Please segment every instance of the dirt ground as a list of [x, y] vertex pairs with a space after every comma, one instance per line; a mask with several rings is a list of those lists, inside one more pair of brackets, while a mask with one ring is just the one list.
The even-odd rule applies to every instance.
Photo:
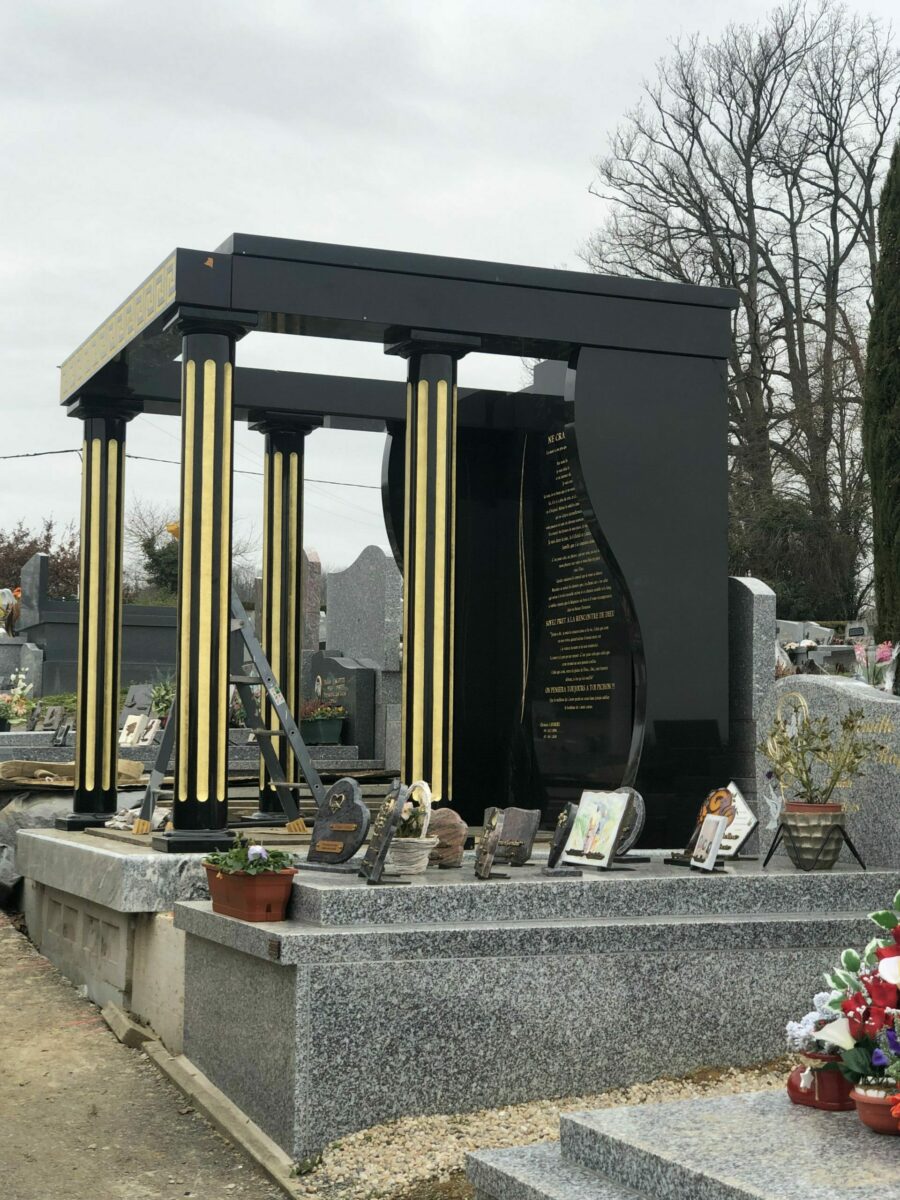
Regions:
[[95, 1006], [83, 999], [0, 911], [0, 1196], [5, 1200], [228, 1200], [236, 1198], [271, 1200], [284, 1194], [201, 1118], [140, 1052], [124, 1048], [107, 1028]]

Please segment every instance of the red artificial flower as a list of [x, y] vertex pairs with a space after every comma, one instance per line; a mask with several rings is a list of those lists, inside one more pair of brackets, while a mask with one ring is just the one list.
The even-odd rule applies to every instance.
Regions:
[[895, 1118], [900, 1119], [900, 1093], [896, 1093], [887, 1098], [892, 1102], [891, 1115]]
[[897, 986], [882, 979], [875, 971], [860, 973], [860, 978], [873, 1005], [884, 1008], [898, 1008], [898, 991]]
[[842, 1002], [841, 1008], [848, 1020], [851, 1036], [857, 1041], [863, 1033], [873, 1038], [887, 1024], [887, 1020], [885, 1007], [874, 1005], [870, 1006], [861, 992], [857, 992]]
[[884, 947], [876, 947], [875, 954], [877, 959], [882, 960], [894, 957], [900, 956], [900, 945], [895, 944]]

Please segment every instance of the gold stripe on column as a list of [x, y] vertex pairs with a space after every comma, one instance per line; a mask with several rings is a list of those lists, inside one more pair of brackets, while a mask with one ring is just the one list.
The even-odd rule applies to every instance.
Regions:
[[413, 592], [410, 554], [411, 538], [411, 512], [414, 499], [411, 494], [412, 425], [413, 416], [412, 384], [407, 383], [405, 451], [404, 531], [403, 584], [403, 657], [401, 679], [401, 770], [403, 782], [415, 782], [407, 773], [407, 702], [409, 665], [411, 660], [410, 629], [410, 599]]
[[454, 688], [455, 662], [455, 576], [456, 554], [456, 488], [457, 452], [458, 389], [454, 383], [452, 399], [451, 432], [450, 493], [450, 560], [449, 635], [448, 644], [449, 666], [448, 700], [446, 713], [448, 746], [447, 779], [446, 795], [452, 802], [453, 794], [453, 746]]
[[97, 718], [97, 677], [98, 639], [97, 616], [100, 586], [100, 467], [102, 447], [101, 439], [93, 438], [91, 445], [90, 551], [91, 557], [89, 573], [88, 648], [87, 679], [85, 789], [93, 790], [96, 782]]
[[417, 415], [415, 565], [414, 594], [415, 598], [414, 629], [413, 723], [412, 740], [413, 758], [411, 776], [413, 780], [422, 778], [424, 766], [424, 692], [426, 637], [425, 625], [427, 568], [426, 545], [428, 458], [428, 381], [419, 380], [417, 392]]
[[180, 582], [181, 598], [179, 640], [179, 666], [177, 686], [179, 728], [178, 777], [178, 799], [183, 801], [188, 798], [188, 776], [189, 744], [188, 738], [190, 695], [189, 691], [191, 644], [190, 618], [192, 594], [191, 580], [193, 547], [193, 488], [196, 409], [196, 363], [190, 359], [185, 365], [185, 394], [182, 418], [184, 426], [184, 446], [182, 466], [182, 506]]
[[[277, 450], [273, 456], [273, 502], [272, 525], [272, 608], [271, 639], [269, 661], [279, 687], [283, 691], [281, 652], [283, 547], [282, 543], [283, 521], [283, 453]], [[273, 731], [279, 728], [278, 714], [271, 707], [269, 726]], [[275, 790], [271, 780], [269, 786], [271, 790]]]
[[[301, 548], [298, 542], [299, 510], [299, 454], [292, 451], [289, 457], [289, 481], [288, 492], [289, 514], [289, 537], [288, 552], [289, 556], [288, 593], [288, 622], [286, 656], [286, 686], [282, 688], [292, 711], [296, 708], [298, 662], [302, 647], [298, 645], [300, 634], [297, 609], [298, 602], [297, 581], [301, 563]], [[290, 751], [286, 751], [286, 777], [289, 782], [294, 782], [296, 777], [295, 757]], [[300, 715], [298, 710], [294, 715], [299, 722]]]
[[209, 787], [212, 687], [212, 660], [210, 650], [212, 626], [213, 506], [214, 495], [211, 485], [215, 473], [216, 379], [216, 360], [206, 359], [203, 365], [203, 402], [200, 535], [198, 641], [198, 660], [196, 680], [197, 708], [196, 783], [195, 798], [200, 803], [209, 801]]
[[442, 800], [444, 788], [443, 762], [444, 720], [444, 678], [446, 623], [447, 618], [445, 597], [447, 544], [447, 456], [448, 386], [446, 380], [439, 380], [436, 389], [436, 452], [435, 471], [434, 598], [433, 622], [434, 636], [432, 714], [432, 749], [431, 788], [434, 801]]
[[227, 791], [227, 755], [230, 688], [228, 682], [230, 631], [230, 597], [229, 593], [230, 563], [230, 513], [232, 480], [231, 457], [232, 421], [232, 364], [226, 361], [223, 370], [221, 484], [221, 503], [219, 613], [218, 691], [220, 700], [224, 695], [224, 700], [218, 706], [217, 759], [216, 777], [221, 794], [216, 796], [217, 801], [224, 799]]
[[105, 694], [104, 698], [102, 788], [107, 789], [111, 788], [112, 752], [111, 748], [115, 741], [114, 730], [117, 712], [117, 682], [114, 678], [116, 597], [119, 557], [117, 551], [118, 513], [118, 488], [119, 442], [110, 438], [107, 442], [107, 509], [105, 553], [106, 560], [104, 674]]
[[[268, 607], [269, 586], [270, 490], [270, 465], [269, 440], [267, 437], [264, 455], [263, 488], [263, 551], [262, 574], [260, 639], [264, 654], [269, 658], [270, 650], [268, 639], [269, 624]], [[262, 791], [266, 785], [266, 767], [260, 755], [259, 776], [259, 786]], [[267, 700], [261, 689], [260, 696], [260, 710], [261, 724], [265, 724], [265, 716]]]
[[84, 650], [84, 641], [87, 617], [85, 588], [86, 570], [86, 559], [88, 551], [88, 534], [86, 523], [88, 480], [88, 442], [84, 439], [82, 449], [82, 472], [80, 538], [79, 591], [79, 625], [77, 694], [78, 714], [75, 743], [75, 777], [76, 787], [85, 787], [81, 771], [84, 764], [83, 749], [84, 734], [86, 727], [86, 695], [83, 678]]

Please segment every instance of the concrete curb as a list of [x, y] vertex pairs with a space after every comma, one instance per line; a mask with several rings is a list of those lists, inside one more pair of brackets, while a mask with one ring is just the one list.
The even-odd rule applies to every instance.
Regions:
[[295, 1198], [307, 1196], [293, 1174], [294, 1162], [288, 1155], [217, 1088], [183, 1055], [173, 1056], [155, 1038], [143, 1042], [143, 1051], [166, 1077], [189, 1098], [194, 1106], [220, 1133], [231, 1141], [259, 1166], [288, 1196]]
[[116, 1005], [110, 1004], [101, 1008], [101, 1016], [120, 1042], [129, 1048], [138, 1049], [145, 1043], [154, 1039], [154, 1034], [148, 1029], [141, 1025]]

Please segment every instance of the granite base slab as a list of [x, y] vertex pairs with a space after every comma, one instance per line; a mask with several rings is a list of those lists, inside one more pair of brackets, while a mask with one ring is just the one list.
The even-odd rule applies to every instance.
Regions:
[[543, 1143], [529, 1147], [483, 1151], [467, 1156], [467, 1176], [475, 1191], [475, 1200], [646, 1200], [646, 1195], [627, 1187], [616, 1185], [596, 1172], [563, 1159], [558, 1143]]
[[661, 1200], [807, 1200], [861, 1200], [875, 1196], [882, 1200], [900, 1200], [897, 1139], [872, 1133], [854, 1113], [829, 1113], [791, 1104], [784, 1092], [776, 1091], [562, 1115], [560, 1125], [562, 1158]]
[[[870, 933], [863, 906], [835, 916], [820, 912], [726, 912], [673, 915], [661, 898], [661, 915], [599, 916], [601, 893], [595, 893], [595, 913], [585, 916], [579, 905], [542, 919], [520, 918], [325, 925], [296, 920], [252, 926], [217, 914], [204, 902], [178, 903], [174, 920], [186, 935], [185, 1054], [291, 1154], [302, 1158], [346, 1133], [405, 1115], [469, 1111], [538, 1099], [587, 1094], [705, 1067], [748, 1065], [783, 1054], [785, 1021], [806, 1009], [822, 975], [846, 945], [860, 944]], [[252, 1028], [277, 1029], [293, 1048], [291, 1059], [280, 1046], [277, 1063], [247, 1026], [245, 1013], [220, 1001], [236, 989], [253, 995], [256, 975], [282, 979], [254, 995]], [[271, 1074], [290, 1074], [290, 1136], [282, 1110], [274, 1123], [267, 1108]], [[658, 1011], [647, 996], [676, 996], [684, 1019], [659, 1034]], [[243, 1070], [234, 1073], [222, 1058], [223, 1044], [241, 1059]], [[488, 884], [470, 886], [480, 895]]]

